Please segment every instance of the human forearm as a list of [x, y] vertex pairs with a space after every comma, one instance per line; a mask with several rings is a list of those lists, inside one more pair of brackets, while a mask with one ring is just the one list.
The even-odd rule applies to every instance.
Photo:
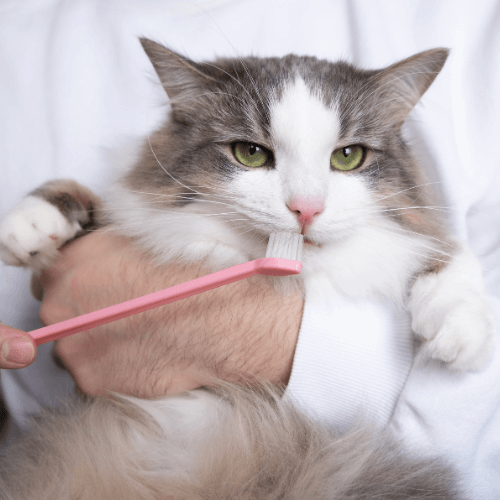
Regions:
[[[231, 381], [258, 378], [277, 383], [286, 383], [289, 377], [302, 314], [303, 300], [297, 296], [284, 297], [277, 294], [267, 278], [256, 277], [210, 291], [157, 309], [60, 340], [57, 344], [56, 352], [84, 392], [91, 394], [112, 390], [144, 397], [149, 397], [187, 390], [209, 383], [214, 378]], [[45, 323], [51, 323], [195, 278], [209, 271], [198, 266], [155, 266], [126, 240], [109, 234], [97, 233], [77, 241], [64, 250], [63, 256], [56, 267], [43, 275], [45, 295], [41, 316]]]

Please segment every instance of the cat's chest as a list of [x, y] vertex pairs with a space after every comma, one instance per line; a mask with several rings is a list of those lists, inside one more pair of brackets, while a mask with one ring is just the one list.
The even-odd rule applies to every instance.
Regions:
[[348, 238], [325, 245], [319, 248], [306, 244], [303, 257], [303, 280], [318, 283], [319, 276], [326, 280], [342, 295], [352, 298], [385, 296], [396, 303], [401, 303], [405, 298], [410, 280], [422, 268], [427, 252], [422, 248], [423, 242], [418, 239], [402, 238], [387, 225], [386, 227], [369, 227], [360, 229]]

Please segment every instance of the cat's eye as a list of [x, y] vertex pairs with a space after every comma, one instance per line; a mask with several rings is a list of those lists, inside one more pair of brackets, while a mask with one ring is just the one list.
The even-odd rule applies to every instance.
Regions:
[[272, 153], [263, 147], [253, 143], [241, 142], [233, 143], [233, 153], [238, 162], [248, 167], [260, 167], [265, 165], [268, 161], [272, 159]]
[[354, 145], [343, 148], [336, 150], [331, 154], [331, 158], [330, 162], [332, 167], [338, 170], [347, 171], [352, 170], [362, 165], [365, 155], [365, 148], [358, 145]]

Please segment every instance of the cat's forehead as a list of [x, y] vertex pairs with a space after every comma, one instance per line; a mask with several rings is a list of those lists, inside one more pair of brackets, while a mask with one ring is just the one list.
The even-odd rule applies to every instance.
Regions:
[[340, 123], [335, 106], [325, 104], [318, 94], [308, 87], [303, 79], [298, 74], [296, 79], [288, 84], [279, 97], [272, 102], [270, 108], [270, 126], [272, 142], [276, 160], [276, 169], [287, 177], [285, 190], [289, 197], [304, 196], [324, 197], [330, 169], [330, 156], [338, 141], [340, 129]]
[[[305, 121], [314, 126], [314, 117], [318, 117], [316, 129], [327, 123], [326, 116], [330, 117], [328, 124], [323, 130], [332, 129], [332, 136], [345, 135], [363, 125], [360, 115], [359, 90], [366, 89], [367, 80], [366, 73], [344, 62], [331, 62], [307, 56], [289, 55], [281, 58], [250, 58], [218, 60], [218, 66], [226, 72], [225, 79], [228, 94], [239, 96], [240, 100], [246, 100], [250, 113], [246, 116], [253, 116], [252, 123], [246, 122], [256, 134], [256, 138], [269, 139], [271, 144], [282, 136], [285, 124], [295, 130]], [[368, 105], [363, 109], [364, 117], [372, 106]]]
[[311, 89], [300, 75], [296, 75], [295, 79], [287, 83], [278, 97], [272, 98], [270, 106], [270, 120], [272, 139], [275, 149], [286, 155], [304, 155], [309, 158], [322, 153], [329, 155], [338, 140], [340, 129], [340, 121], [336, 107], [333, 102], [328, 106], [321, 97], [321, 93]]
[[250, 57], [239, 59], [223, 59], [216, 61], [226, 73], [232, 83], [239, 86], [242, 81], [248, 90], [258, 92], [271, 93], [278, 98], [299, 78], [303, 80], [307, 86], [321, 94], [321, 99], [328, 105], [337, 100], [337, 92], [346, 87], [352, 89], [363, 86], [366, 81], [365, 72], [357, 69], [353, 66], [343, 61], [332, 62], [318, 59], [312, 56], [298, 56], [291, 54], [286, 56], [266, 58]]

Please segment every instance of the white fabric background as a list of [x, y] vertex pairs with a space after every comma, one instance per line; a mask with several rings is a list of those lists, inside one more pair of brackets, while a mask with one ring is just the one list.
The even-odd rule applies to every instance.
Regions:
[[[450, 208], [449, 221], [457, 235], [468, 241], [481, 260], [492, 303], [500, 313], [500, 69], [500, 4], [494, 0], [416, 0], [254, 1], [66, 0], [4, 0], [0, 5], [0, 217], [28, 191], [53, 177], [72, 177], [101, 192], [113, 175], [108, 152], [153, 129], [161, 118], [166, 99], [136, 38], [140, 35], [151, 37], [195, 59], [220, 56], [306, 54], [335, 60], [341, 57], [366, 67], [382, 67], [422, 50], [443, 45], [453, 49], [444, 69], [411, 116], [405, 132], [441, 192], [443, 205]], [[382, 303], [349, 304], [341, 299], [320, 300], [309, 294], [289, 392], [310, 411], [334, 425], [345, 426], [362, 411], [380, 425], [390, 424], [403, 440], [428, 452], [445, 453], [463, 468], [467, 485], [477, 499], [500, 497], [500, 364], [498, 355], [484, 373], [455, 376], [436, 366], [411, 367], [412, 345], [407, 319]], [[1, 383], [17, 427], [23, 427], [27, 414], [72, 392], [72, 381], [51, 363], [47, 345], [34, 365], [21, 371], [3, 371]], [[0, 265], [0, 320], [27, 331], [39, 327], [36, 302], [29, 295], [29, 273]], [[364, 337], [373, 348], [358, 349]], [[351, 321], [350, 311], [356, 311], [356, 322]]]

